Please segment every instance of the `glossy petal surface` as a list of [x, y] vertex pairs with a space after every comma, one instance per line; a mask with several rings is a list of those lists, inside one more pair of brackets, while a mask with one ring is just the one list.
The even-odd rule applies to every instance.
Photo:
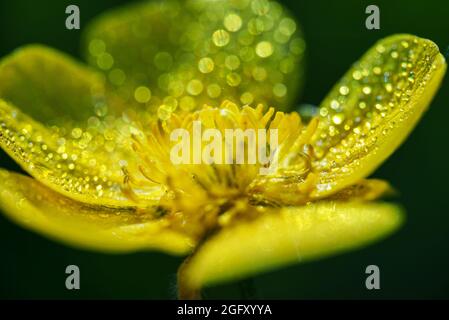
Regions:
[[313, 143], [315, 153], [314, 170], [319, 172], [319, 181], [314, 195], [320, 197], [328, 195], [354, 183], [370, 174], [404, 141], [426, 109], [438, 89], [446, 69], [446, 63], [438, 48], [433, 42], [410, 35], [396, 35], [380, 41], [361, 58], [336, 85], [322, 103], [320, 109], [320, 122]]
[[95, 115], [94, 110], [96, 103], [100, 104], [105, 98], [105, 87], [101, 75], [93, 72], [70, 57], [55, 50], [40, 45], [32, 45], [18, 49], [10, 55], [3, 59], [0, 64], [0, 98], [22, 108], [30, 116], [43, 123], [51, 125], [82, 122]]
[[[106, 98], [106, 92], [101, 76], [79, 65], [71, 59], [51, 49], [40, 46], [29, 46], [19, 50], [3, 60], [0, 66], [0, 146], [31, 175], [53, 189], [79, 201], [118, 206], [130, 205], [129, 199], [121, 191], [124, 178], [122, 167], [126, 165], [132, 168], [134, 160], [129, 133], [133, 130], [133, 124], [120, 117], [107, 117], [107, 105], [114, 105], [114, 99]], [[143, 196], [150, 200], [159, 198], [150, 190], [142, 191]]]
[[287, 207], [270, 212], [251, 222], [243, 223], [223, 230], [209, 238], [196, 252], [183, 268], [182, 276], [187, 287], [195, 289], [210, 284], [239, 279], [248, 275], [268, 270], [285, 265], [296, 263], [318, 258], [364, 245], [390, 233], [398, 227], [402, 220], [400, 209], [396, 205], [382, 203], [346, 202], [321, 202], [299, 207]]
[[145, 211], [140, 211], [133, 208], [110, 208], [98, 205], [86, 205], [62, 196], [47, 188], [35, 180], [25, 176], [0, 170], [0, 207], [4, 213], [19, 224], [25, 227], [36, 231], [74, 246], [91, 249], [114, 252], [134, 251], [141, 249], [151, 249], [160, 250], [174, 254], [187, 254], [194, 245], [190, 239], [169, 229], [169, 224], [163, 219], [156, 220], [157, 211], [153, 209]]

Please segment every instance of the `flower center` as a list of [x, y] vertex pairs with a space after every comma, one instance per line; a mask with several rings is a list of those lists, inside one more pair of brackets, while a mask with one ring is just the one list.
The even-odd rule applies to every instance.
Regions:
[[255, 108], [245, 106], [241, 108], [226, 100], [219, 108], [207, 107], [192, 113], [174, 114], [165, 121], [156, 120], [133, 136], [133, 148], [141, 160], [138, 172], [129, 172], [125, 169], [126, 194], [136, 201], [140, 201], [137, 190], [142, 186], [160, 186], [162, 195], [160, 201], [161, 208], [177, 228], [181, 228], [196, 236], [201, 237], [210, 230], [232, 223], [237, 219], [250, 219], [259, 214], [261, 210], [248, 210], [269, 206], [292, 205], [303, 204], [309, 200], [308, 194], [315, 184], [315, 175], [311, 169], [313, 150], [310, 144], [310, 140], [317, 127], [317, 120], [313, 119], [308, 125], [304, 125], [297, 113], [275, 112], [272, 107], [265, 112], [262, 104]]

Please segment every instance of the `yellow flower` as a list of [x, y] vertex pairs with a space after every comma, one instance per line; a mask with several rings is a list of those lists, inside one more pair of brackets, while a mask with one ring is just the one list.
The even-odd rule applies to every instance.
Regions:
[[[152, 249], [188, 256], [178, 273], [180, 298], [198, 298], [201, 287], [239, 278], [285, 265], [318, 258], [367, 244], [392, 232], [403, 220], [398, 205], [373, 201], [392, 189], [385, 181], [366, 179], [405, 139], [427, 107], [438, 88], [446, 68], [445, 60], [433, 42], [410, 35], [395, 35], [377, 42], [340, 80], [320, 105], [319, 113], [306, 123], [296, 112], [286, 113], [268, 107], [289, 110], [301, 83], [305, 45], [298, 24], [278, 3], [265, 0], [217, 1], [201, 0], [184, 2], [170, 1], [144, 3], [102, 16], [89, 30], [86, 37], [86, 56], [94, 71], [51, 49], [36, 45], [22, 48], [3, 60], [0, 66], [0, 145], [30, 176], [0, 170], [0, 209], [19, 224], [75, 246], [112, 252]], [[268, 140], [268, 145], [278, 156], [275, 164], [175, 164], [169, 159], [173, 144], [169, 136], [174, 129], [182, 128], [191, 134], [196, 120], [205, 129], [245, 129], [278, 130], [279, 145]], [[259, 174], [261, 168], [272, 169], [268, 175]]]

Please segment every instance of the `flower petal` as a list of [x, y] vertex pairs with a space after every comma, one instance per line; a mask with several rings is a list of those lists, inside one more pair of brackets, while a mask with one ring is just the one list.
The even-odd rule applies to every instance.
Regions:
[[371, 201], [386, 196], [390, 196], [396, 194], [396, 190], [386, 181], [378, 179], [364, 179], [353, 185], [347, 187], [333, 194], [326, 198], [326, 200], [351, 201], [357, 200], [358, 201]]
[[106, 251], [116, 252], [133, 251], [141, 249], [155, 249], [174, 254], [187, 254], [194, 245], [191, 239], [169, 229], [168, 224], [163, 218], [155, 219], [155, 209], [144, 211], [139, 211], [134, 208], [111, 208], [103, 206], [87, 205], [67, 198], [58, 194], [31, 178], [0, 169], [0, 207], [5, 214], [20, 225], [77, 247]]
[[225, 98], [239, 104], [253, 104], [264, 103], [285, 108], [296, 96], [302, 77], [302, 63], [305, 46], [299, 27], [286, 10], [278, 2], [266, 0], [249, 0], [239, 1], [217, 0], [183, 1], [172, 0], [146, 2], [105, 14], [92, 25], [86, 37], [86, 52], [89, 63], [107, 73], [109, 81], [128, 102], [147, 107], [151, 110], [160, 109], [160, 117], [164, 117], [175, 108], [186, 110], [202, 107], [205, 103], [217, 107]]
[[[121, 206], [134, 204], [121, 191], [124, 178], [122, 166], [126, 164], [131, 169], [134, 164], [134, 154], [131, 147], [130, 131], [133, 125], [118, 117], [104, 118], [106, 107], [115, 103], [106, 99], [104, 86], [100, 76], [77, 64], [63, 54], [41, 46], [29, 46], [21, 49], [2, 61], [0, 68], [0, 146], [30, 174], [49, 187], [69, 197], [83, 202]], [[142, 190], [143, 196], [148, 195], [148, 199], [159, 198], [152, 193], [158, 190]]]
[[[90, 142], [79, 140], [68, 140], [31, 119], [4, 101], [0, 100], [0, 145], [22, 168], [48, 187], [71, 198], [82, 202], [112, 206], [131, 206], [136, 204], [122, 193], [123, 177], [118, 163], [112, 163], [105, 153], [88, 152], [84, 146]], [[148, 206], [156, 202], [161, 194], [158, 187], [147, 191], [141, 195], [148, 199]]]
[[320, 122], [313, 141], [316, 160], [313, 164], [314, 170], [319, 172], [319, 182], [313, 196], [318, 197], [326, 196], [355, 183], [373, 172], [406, 138], [430, 103], [440, 84], [446, 69], [446, 63], [438, 48], [433, 42], [410, 35], [395, 35], [380, 41], [361, 58], [336, 85], [322, 103], [320, 109]]
[[401, 210], [395, 205], [383, 203], [345, 202], [320, 202], [300, 207], [286, 207], [270, 212], [251, 222], [242, 223], [225, 229], [207, 239], [180, 271], [180, 279], [183, 286], [181, 292], [194, 292], [203, 286], [237, 279], [281, 266], [314, 259], [365, 245], [390, 233], [400, 225], [402, 221]]
[[52, 49], [38, 45], [31, 45], [19, 49], [2, 60], [0, 66], [0, 98], [20, 107], [29, 115], [41, 122], [52, 125], [61, 124], [68, 120], [77, 122], [86, 121], [90, 117], [95, 115], [94, 111], [95, 103], [100, 102], [105, 99], [105, 87], [101, 75], [93, 72], [84, 67], [69, 57]]

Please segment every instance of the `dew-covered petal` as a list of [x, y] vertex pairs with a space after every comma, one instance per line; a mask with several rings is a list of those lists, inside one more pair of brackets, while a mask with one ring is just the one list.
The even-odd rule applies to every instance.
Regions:
[[299, 207], [286, 207], [279, 209], [273, 209], [254, 221], [240, 223], [224, 229], [207, 239], [179, 271], [181, 293], [187, 297], [194, 297], [195, 291], [204, 286], [234, 280], [286, 265], [304, 262], [362, 246], [387, 235], [400, 226], [402, 219], [401, 211], [396, 205], [384, 203], [344, 202], [321, 202]]
[[158, 218], [158, 212], [154, 208], [142, 211], [134, 208], [113, 208], [97, 205], [88, 205], [67, 198], [49, 189], [34, 179], [25, 176], [0, 169], [0, 210], [14, 221], [24, 227], [38, 232], [44, 235], [76, 247], [113, 252], [123, 252], [149, 249], [162, 251], [173, 254], [185, 254], [191, 251], [194, 244], [191, 239], [170, 229], [167, 221], [162, 218]]
[[239, 104], [253, 104], [264, 103], [286, 109], [296, 96], [302, 77], [302, 63], [305, 46], [298, 24], [278, 2], [266, 0], [245, 0], [239, 1], [217, 0], [183, 1], [152, 1], [126, 7], [107, 13], [94, 22], [86, 36], [86, 56], [90, 64], [105, 72], [110, 83], [129, 103], [157, 112], [160, 118], [165, 120], [175, 109], [186, 111], [201, 107], [206, 103], [217, 107], [225, 98]]
[[[118, 206], [131, 205], [129, 198], [122, 193], [124, 178], [123, 167], [133, 168], [135, 158], [131, 146], [130, 133], [134, 125], [118, 116], [107, 116], [107, 107], [115, 102], [108, 100], [101, 76], [81, 66], [65, 55], [43, 46], [30, 46], [20, 49], [1, 61], [0, 68], [0, 146], [30, 174], [52, 189], [74, 199], [84, 202]], [[152, 190], [142, 190], [144, 198], [154, 199]]]
[[[86, 132], [77, 139], [61, 136], [57, 130], [48, 128], [37, 122], [3, 100], [0, 100], [0, 147], [8, 153], [24, 170], [44, 184], [54, 190], [76, 200], [88, 203], [101, 204], [111, 206], [124, 206], [137, 205], [123, 193], [124, 177], [119, 164], [112, 161], [113, 155], [108, 158], [108, 153], [89, 151], [88, 146], [93, 138], [91, 134]], [[148, 188], [142, 191], [142, 198], [147, 198], [146, 205], [151, 205], [159, 200], [160, 192], [158, 188]]]
[[436, 92], [446, 69], [446, 61], [433, 42], [410, 35], [394, 35], [378, 42], [359, 60], [335, 86], [321, 104], [319, 112], [320, 123], [313, 139], [315, 158], [313, 169], [319, 173], [319, 182], [312, 196], [319, 197], [326, 196], [355, 183], [371, 173], [404, 141], [428, 106]]

